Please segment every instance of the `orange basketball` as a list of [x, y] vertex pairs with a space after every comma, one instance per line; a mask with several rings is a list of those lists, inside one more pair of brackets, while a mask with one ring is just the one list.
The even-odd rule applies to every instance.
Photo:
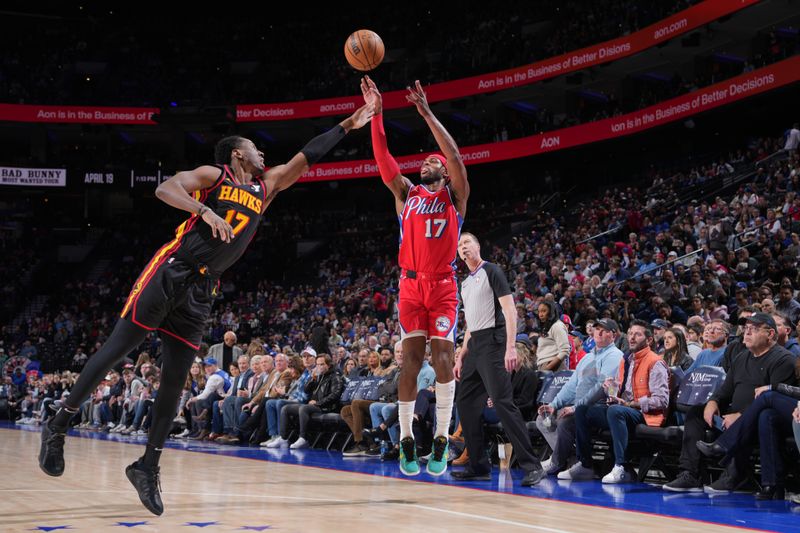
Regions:
[[347, 38], [344, 49], [346, 59], [351, 66], [357, 70], [362, 71], [370, 71], [377, 67], [382, 61], [384, 57], [384, 45], [380, 36], [371, 30], [363, 29], [354, 32]]

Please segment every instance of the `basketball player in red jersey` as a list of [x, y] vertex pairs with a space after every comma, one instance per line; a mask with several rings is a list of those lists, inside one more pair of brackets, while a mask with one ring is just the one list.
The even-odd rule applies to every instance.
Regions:
[[63, 446], [70, 419], [111, 368], [142, 343], [148, 331], [158, 331], [162, 340], [162, 372], [159, 393], [152, 409], [153, 418], [144, 455], [126, 468], [126, 475], [136, 489], [144, 506], [157, 516], [163, 513], [158, 464], [163, 444], [172, 426], [182, 387], [199, 346], [212, 306], [221, 274], [243, 254], [257, 230], [262, 216], [277, 194], [294, 184], [303, 173], [331, 149], [351, 130], [363, 127], [374, 114], [372, 106], [365, 105], [334, 128], [314, 138], [286, 164], [273, 167], [265, 173], [263, 153], [248, 139], [236, 136], [223, 138], [215, 147], [216, 165], [203, 165], [191, 171], [180, 172], [157, 187], [156, 196], [170, 206], [191, 213], [191, 217], [178, 227], [175, 238], [158, 250], [135, 283], [112, 333], [99, 351], [89, 359], [69, 397], [43, 428], [39, 460], [40, 467], [47, 475], [60, 476], [64, 470]]
[[412, 430], [413, 408], [417, 393], [417, 377], [425, 355], [426, 340], [430, 338], [433, 367], [436, 373], [436, 426], [432, 451], [427, 464], [428, 473], [437, 476], [446, 472], [448, 456], [448, 435], [455, 389], [453, 367], [457, 304], [457, 283], [455, 277], [455, 265], [458, 241], [470, 191], [466, 170], [454, 139], [431, 111], [420, 82], [408, 88], [407, 100], [414, 105], [430, 129], [443, 155], [433, 154], [424, 159], [420, 172], [421, 184], [415, 185], [400, 172], [399, 165], [389, 153], [382, 118], [382, 98], [374, 82], [368, 77], [363, 77], [361, 87], [365, 101], [376, 109], [371, 128], [374, 155], [383, 181], [393, 194], [400, 227], [400, 246], [398, 262], [401, 269], [398, 315], [401, 328], [404, 357], [404, 370], [400, 377], [398, 418], [401, 426], [400, 469], [405, 475], [416, 475], [420, 471]]

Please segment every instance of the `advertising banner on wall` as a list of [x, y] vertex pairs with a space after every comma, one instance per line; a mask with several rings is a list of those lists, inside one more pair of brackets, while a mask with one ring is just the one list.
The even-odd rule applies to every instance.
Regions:
[[[425, 87], [429, 102], [449, 100], [526, 85], [623, 58], [638, 53], [725, 16], [757, 3], [759, 0], [707, 0], [628, 35], [523, 66], [430, 85]], [[237, 105], [237, 122], [245, 122], [283, 120], [346, 114], [352, 113], [363, 104], [362, 95], [348, 97], [266, 104]], [[406, 91], [390, 91], [383, 94], [383, 107], [388, 110], [411, 105], [405, 100]]]

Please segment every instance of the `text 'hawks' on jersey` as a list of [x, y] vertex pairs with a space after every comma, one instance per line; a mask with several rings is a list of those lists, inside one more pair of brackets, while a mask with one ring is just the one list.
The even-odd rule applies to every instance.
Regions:
[[400, 223], [400, 245], [398, 261], [400, 267], [412, 271], [436, 274], [442, 274], [455, 271], [458, 240], [463, 219], [455, 207], [448, 186], [433, 193], [423, 185], [416, 185], [410, 188], [402, 211], [398, 218]]
[[214, 275], [218, 276], [238, 260], [244, 252], [258, 229], [266, 196], [265, 186], [261, 178], [256, 178], [249, 184], [245, 185], [238, 181], [228, 166], [221, 166], [221, 175], [213, 186], [193, 193], [195, 198], [228, 222], [232, 226], [234, 237], [228, 244], [217, 238], [213, 238], [210, 226], [204, 223], [192, 224], [183, 236], [181, 247], [194, 256], [198, 262], [205, 264]]

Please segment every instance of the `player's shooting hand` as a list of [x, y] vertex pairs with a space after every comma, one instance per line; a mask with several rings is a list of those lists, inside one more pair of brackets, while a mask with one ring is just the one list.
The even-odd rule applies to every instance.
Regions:
[[382, 113], [382, 97], [375, 83], [366, 75], [361, 81], [361, 90], [366, 104], [371, 104], [374, 108], [374, 113], [377, 115]]
[[408, 93], [406, 96], [407, 101], [415, 105], [418, 111], [423, 117], [431, 115], [432, 113], [428, 104], [426, 94], [422, 88], [420, 81], [416, 79], [414, 87], [407, 87]]
[[202, 218], [211, 228], [213, 238], [219, 237], [224, 242], [229, 243], [234, 238], [233, 229], [231, 225], [223, 219], [217, 215], [214, 211], [207, 209], [202, 213]]

